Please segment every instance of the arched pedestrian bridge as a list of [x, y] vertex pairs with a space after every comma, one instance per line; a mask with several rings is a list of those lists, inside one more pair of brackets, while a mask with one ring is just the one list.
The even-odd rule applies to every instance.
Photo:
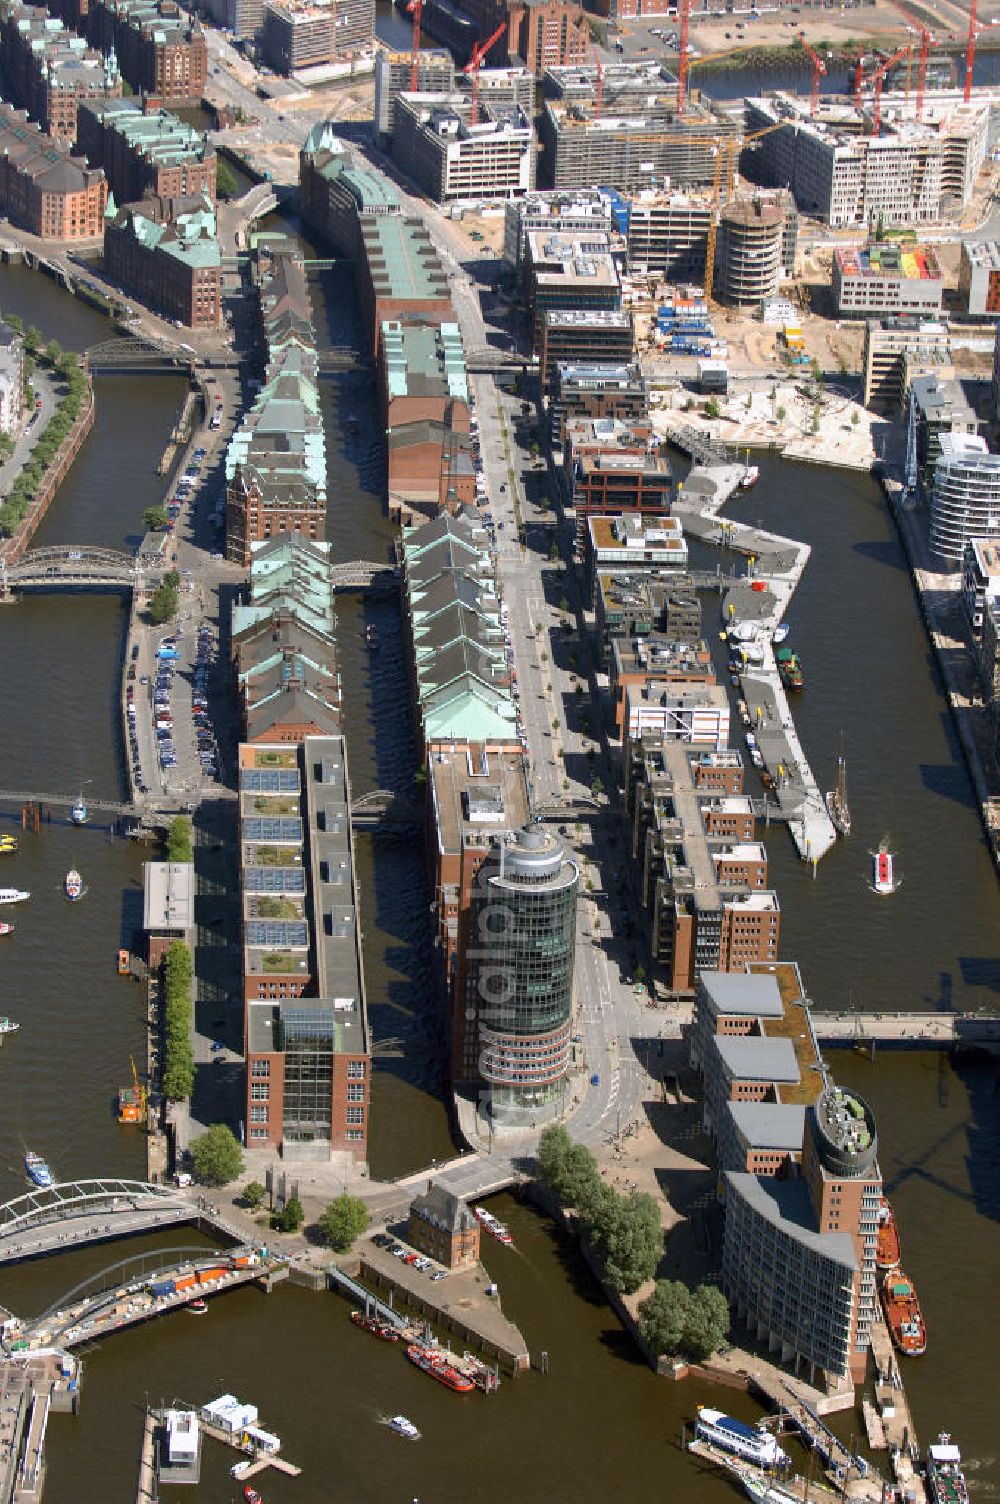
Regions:
[[61, 1183], [26, 1193], [0, 1207], [0, 1264], [15, 1262], [109, 1238], [126, 1236], [159, 1227], [193, 1220], [199, 1214], [191, 1200], [174, 1187], [118, 1178], [103, 1178]]
[[0, 595], [27, 590], [56, 590], [80, 588], [97, 588], [107, 590], [134, 589], [143, 577], [145, 566], [139, 556], [104, 548], [72, 545], [30, 549], [12, 564], [0, 555]]

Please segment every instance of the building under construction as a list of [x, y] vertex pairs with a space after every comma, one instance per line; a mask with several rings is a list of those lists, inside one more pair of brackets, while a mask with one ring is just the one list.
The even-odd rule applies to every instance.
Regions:
[[398, 97], [392, 146], [393, 158], [403, 170], [419, 184], [435, 202], [525, 195], [534, 185], [534, 146], [530, 118], [520, 109], [479, 105], [475, 119], [469, 98], [461, 93], [441, 94], [403, 93]]
[[677, 116], [675, 96], [647, 95], [643, 107], [609, 111], [609, 100], [587, 102], [582, 96], [572, 101], [548, 100], [539, 121], [539, 138], [543, 153], [540, 162], [540, 175], [547, 179], [546, 185], [558, 189], [611, 183], [619, 191], [663, 186], [665, 178], [681, 186], [708, 186], [714, 182], [719, 142], [737, 135], [738, 126], [703, 103], [692, 104], [683, 118]]
[[753, 156], [757, 181], [792, 190], [799, 209], [835, 227], [932, 223], [951, 216], [967, 203], [986, 154], [989, 104], [944, 98], [926, 106], [920, 123], [902, 95], [884, 95], [880, 101], [880, 132], [870, 134], [870, 109], [842, 99], [821, 101], [815, 118], [809, 114], [809, 101], [784, 93], [746, 101], [746, 125], [750, 133], [777, 125], [758, 142]]
[[374, 119], [376, 136], [383, 141], [391, 137], [394, 131], [396, 104], [399, 94], [414, 87], [421, 92], [451, 92], [455, 86], [455, 62], [450, 52], [445, 48], [421, 49], [417, 57], [415, 80], [412, 52], [379, 50], [376, 58]]

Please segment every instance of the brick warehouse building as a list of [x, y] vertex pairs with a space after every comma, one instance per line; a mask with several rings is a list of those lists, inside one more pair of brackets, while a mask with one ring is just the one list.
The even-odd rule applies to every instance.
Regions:
[[216, 155], [214, 147], [193, 128], [165, 110], [145, 106], [132, 99], [93, 101], [81, 106], [78, 122], [78, 145], [92, 165], [104, 167], [111, 190], [119, 203], [134, 202], [148, 195], [162, 198], [201, 195], [216, 203]]
[[87, 15], [87, 31], [90, 42], [104, 53], [115, 51], [123, 76], [135, 92], [146, 94], [160, 102], [202, 99], [208, 76], [208, 55], [206, 39], [200, 23], [192, 19], [172, 0], [94, 0]]
[[86, 167], [86, 163], [28, 121], [25, 114], [0, 103], [0, 205], [10, 220], [46, 241], [73, 241], [97, 238], [103, 233], [108, 187], [103, 171]]
[[193, 196], [176, 199], [151, 198], [122, 206], [105, 226], [105, 263], [108, 273], [132, 296], [169, 319], [194, 329], [217, 328], [221, 319], [221, 256], [213, 207], [205, 197]]
[[59, 23], [32, 7], [14, 5], [0, 13], [0, 64], [10, 98], [58, 142], [73, 144], [77, 137], [77, 115], [80, 104], [121, 95], [122, 84], [114, 54], [106, 57], [86, 48]]

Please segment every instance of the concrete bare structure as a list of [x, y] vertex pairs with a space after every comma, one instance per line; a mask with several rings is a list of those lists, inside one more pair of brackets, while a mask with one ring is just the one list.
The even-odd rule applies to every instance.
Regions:
[[374, 30], [374, 0], [289, 0], [267, 0], [263, 7], [262, 43], [265, 56], [270, 66], [281, 74], [290, 74], [354, 56], [370, 46]]
[[[377, 137], [383, 141], [391, 138], [394, 132], [397, 100], [401, 93], [411, 91], [414, 82], [411, 52], [379, 48], [375, 65], [375, 87], [374, 126]], [[455, 89], [456, 73], [454, 58], [446, 48], [420, 49], [417, 62], [416, 91], [422, 93], [450, 93]]]
[[438, 204], [459, 200], [522, 196], [534, 186], [534, 146], [530, 118], [519, 108], [503, 109], [482, 103], [474, 123], [469, 100], [464, 94], [413, 94], [405, 91], [397, 98], [392, 147], [393, 158]]
[[922, 124], [886, 109], [882, 134], [868, 135], [864, 119], [849, 101], [823, 100], [816, 118], [809, 115], [809, 99], [781, 93], [746, 100], [746, 125], [750, 133], [777, 125], [755, 145], [756, 170], [762, 181], [791, 190], [801, 210], [835, 227], [886, 224], [924, 224], [937, 222], [967, 203], [987, 149], [988, 103], [949, 103], [927, 107]]
[[544, 150], [543, 185], [561, 190], [610, 183], [620, 192], [660, 186], [666, 178], [678, 186], [711, 186], [714, 181], [718, 143], [737, 134], [737, 123], [705, 105], [694, 104], [681, 120], [676, 113], [676, 97], [655, 93], [644, 100], [613, 111], [606, 103], [602, 113], [584, 98], [547, 99], [539, 123], [539, 141]]
[[964, 306], [972, 316], [1000, 317], [1000, 243], [994, 239], [979, 241], [963, 236], [961, 244], [961, 257], [959, 273], [959, 293]]
[[756, 308], [776, 294], [783, 274], [782, 248], [785, 216], [782, 206], [757, 198], [735, 200], [721, 210], [718, 235], [715, 291], [720, 302], [739, 308]]

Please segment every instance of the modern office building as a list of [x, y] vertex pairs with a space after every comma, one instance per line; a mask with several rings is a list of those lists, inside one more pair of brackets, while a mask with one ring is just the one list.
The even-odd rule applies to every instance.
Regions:
[[746, 100], [746, 126], [749, 133], [776, 126], [754, 146], [758, 181], [791, 189], [800, 210], [835, 227], [934, 223], [961, 208], [968, 200], [985, 157], [989, 108], [985, 102], [930, 104], [920, 124], [895, 111], [883, 95], [881, 134], [871, 134], [851, 101], [824, 98], [816, 116], [811, 116], [809, 97], [782, 93]]
[[135, 93], [146, 95], [159, 104], [189, 100], [200, 101], [204, 94], [208, 76], [208, 52], [206, 38], [199, 19], [193, 19], [172, 0], [91, 0], [88, 10], [87, 31], [90, 43], [104, 54], [116, 54], [123, 77]]
[[485, 1096], [489, 1112], [497, 1120], [511, 1124], [533, 1122], [558, 1111], [567, 1093], [571, 1046], [578, 868], [565, 852], [555, 832], [536, 823], [502, 838], [477, 873], [469, 913], [469, 939], [464, 951], [463, 993], [471, 1031], [474, 1027], [477, 1043], [475, 1073], [466, 1080]]
[[468, 96], [462, 93], [434, 94], [404, 92], [397, 97], [392, 145], [393, 160], [438, 203], [525, 195], [534, 185], [534, 148], [530, 117], [519, 107], [503, 107], [481, 101], [474, 122]]
[[446, 48], [423, 49], [419, 52], [415, 78], [411, 51], [396, 51], [380, 48], [376, 57], [374, 118], [376, 135], [381, 142], [389, 141], [394, 133], [397, 102], [402, 92], [435, 93], [452, 93], [456, 84], [455, 60]]
[[963, 611], [971, 640], [975, 648], [982, 648], [984, 620], [988, 599], [1000, 597], [1000, 541], [987, 538], [974, 537], [967, 541], [962, 562], [962, 593]]
[[[704, 641], [692, 643], [672, 639], [659, 631], [643, 637], [616, 637], [611, 639], [608, 667], [609, 679], [609, 694], [614, 710], [616, 736], [624, 739], [626, 719], [626, 701], [629, 691], [635, 695], [648, 685], [657, 693], [659, 686], [678, 683], [712, 685], [716, 680], [710, 653]], [[635, 577], [614, 575], [614, 579], [627, 580], [630, 587]]]
[[0, 12], [0, 64], [4, 77], [4, 92], [60, 146], [72, 146], [77, 136], [77, 113], [81, 103], [122, 95], [122, 84], [118, 61], [113, 50], [104, 55], [87, 47], [84, 40], [66, 31], [61, 22], [33, 7], [9, 3]]
[[785, 213], [782, 205], [759, 198], [734, 200], [721, 210], [718, 232], [715, 290], [719, 301], [730, 306], [747, 309], [758, 307], [776, 294], [783, 274], [783, 245]]
[[454, 511], [476, 499], [475, 470], [472, 449], [469, 386], [459, 325], [419, 315], [407, 315], [400, 319], [384, 320], [381, 326], [377, 356], [382, 414], [388, 449], [389, 515], [408, 521], [419, 513], [434, 517], [440, 509]]
[[246, 1079], [245, 1123], [248, 1150], [263, 1149], [294, 1162], [339, 1160], [342, 1165], [363, 1165], [366, 1159], [371, 1067], [345, 743], [340, 736], [317, 736], [297, 744], [240, 745], [238, 758]]
[[672, 575], [667, 579], [640, 576], [626, 584], [620, 584], [616, 575], [602, 572], [598, 577], [595, 605], [596, 627], [605, 664], [610, 664], [612, 640], [617, 637], [632, 640], [642, 639], [655, 632], [676, 641], [691, 644], [699, 642], [702, 635], [701, 604], [690, 576]]
[[688, 549], [680, 519], [672, 516], [630, 510], [622, 514], [602, 514], [589, 511], [586, 517], [586, 567], [590, 582], [592, 602], [597, 584], [597, 575], [601, 572], [630, 577], [686, 569], [688, 562]]
[[103, 168], [117, 204], [133, 203], [147, 196], [168, 199], [201, 194], [215, 204], [217, 160], [215, 150], [205, 136], [171, 113], [128, 97], [88, 102], [80, 106], [76, 142], [92, 166]]
[[995, 317], [1000, 315], [1000, 243], [995, 240], [977, 240], [963, 236], [961, 240], [961, 256], [959, 272], [959, 297], [970, 315], [981, 317]]
[[15, 224], [46, 241], [74, 242], [102, 237], [109, 189], [103, 171], [89, 168], [83, 158], [71, 154], [69, 150], [26, 119], [27, 115], [0, 102], [0, 209]]
[[878, 410], [899, 412], [908, 394], [910, 381], [914, 375], [933, 371], [947, 364], [950, 358], [950, 345], [947, 325], [936, 321], [925, 321], [913, 316], [901, 316], [867, 321], [863, 354], [863, 402], [866, 407]]
[[[934, 483], [935, 465], [942, 452], [942, 442], [946, 437], [958, 440], [964, 451], [966, 439], [978, 437], [979, 419], [969, 400], [963, 383], [952, 373], [913, 376], [909, 383], [909, 436], [925, 492], [929, 493]], [[981, 440], [976, 447], [985, 450], [985, 445]]]
[[129, 294], [165, 318], [193, 329], [217, 328], [221, 321], [221, 255], [213, 203], [202, 195], [166, 199], [150, 197], [136, 203], [126, 203], [105, 221], [104, 257], [107, 274]]
[[557, 377], [557, 369], [560, 364], [585, 365], [599, 363], [630, 364], [634, 353], [634, 327], [631, 313], [620, 308], [584, 309], [555, 307], [545, 309], [542, 313], [538, 357], [543, 391], [546, 395], [553, 390]]
[[613, 245], [616, 232], [609, 196], [598, 189], [582, 189], [571, 193], [534, 191], [522, 198], [508, 201], [504, 209], [503, 258], [516, 272], [520, 281], [527, 270], [526, 250], [528, 234], [550, 231], [566, 234], [606, 235]]
[[8, 437], [16, 435], [20, 430], [25, 408], [24, 384], [24, 337], [4, 323], [0, 323], [0, 433]]
[[930, 504], [930, 528], [929, 539], [931, 551], [952, 568], [960, 568], [969, 544], [974, 538], [993, 542], [1000, 540], [1000, 455], [987, 453], [984, 439], [976, 435], [943, 433], [939, 440], [939, 456], [934, 464]]
[[709, 228], [713, 211], [710, 194], [694, 194], [646, 188], [636, 194], [629, 207], [627, 246], [630, 274], [657, 274], [669, 280], [682, 280], [700, 283], [704, 281]]
[[943, 290], [943, 278], [934, 250], [929, 246], [874, 242], [864, 249], [836, 249], [833, 254], [832, 289], [837, 318], [850, 318], [889, 314], [933, 319], [940, 316]]
[[[582, 447], [573, 450], [571, 502], [576, 515], [578, 536], [585, 539], [588, 520], [600, 515], [621, 519], [622, 561], [626, 555], [638, 558], [643, 550], [634, 548], [635, 517], [625, 518], [624, 514], [645, 514], [650, 517], [667, 515], [675, 497], [675, 484], [669, 460], [664, 456], [647, 451], [642, 454], [609, 451], [586, 452]], [[603, 553], [610, 562], [612, 555], [609, 540], [602, 535]], [[671, 555], [676, 560], [680, 559], [679, 547]]]
[[568, 234], [548, 229], [528, 232], [525, 251], [528, 312], [532, 322], [534, 352], [539, 355], [543, 342], [545, 313], [549, 310], [571, 310], [587, 313], [599, 310], [615, 311], [621, 308], [622, 294], [620, 277], [608, 237], [602, 233], [580, 232]]
[[253, 269], [266, 362], [263, 386], [229, 442], [226, 454], [227, 510], [226, 557], [246, 567], [250, 565], [253, 543], [293, 532], [315, 541], [324, 540], [326, 523], [326, 451], [318, 391], [315, 341], [306, 276], [293, 246], [283, 241], [265, 241], [255, 254]]
[[649, 96], [644, 102], [613, 113], [606, 103], [602, 114], [584, 98], [547, 99], [539, 123], [539, 142], [543, 152], [541, 173], [545, 187], [570, 189], [608, 183], [620, 192], [661, 186], [666, 178], [676, 187], [711, 186], [715, 178], [716, 144], [736, 134], [736, 123], [695, 102], [681, 120], [676, 113], [676, 91]]
[[725, 687], [717, 685], [673, 683], [663, 684], [652, 677], [640, 683], [626, 686], [623, 720], [623, 736], [635, 740], [652, 733], [667, 740], [719, 751], [729, 746], [730, 708]]
[[557, 366], [555, 384], [549, 403], [549, 417], [553, 444], [562, 449], [565, 445], [569, 425], [581, 420], [609, 419], [616, 422], [630, 422], [645, 418], [648, 410], [647, 388], [639, 363], [617, 364], [598, 362], [586, 365], [564, 363]]
[[286, 75], [327, 65], [356, 56], [371, 46], [374, 30], [375, 0], [269, 0], [263, 5], [262, 44], [265, 59], [275, 71]]

